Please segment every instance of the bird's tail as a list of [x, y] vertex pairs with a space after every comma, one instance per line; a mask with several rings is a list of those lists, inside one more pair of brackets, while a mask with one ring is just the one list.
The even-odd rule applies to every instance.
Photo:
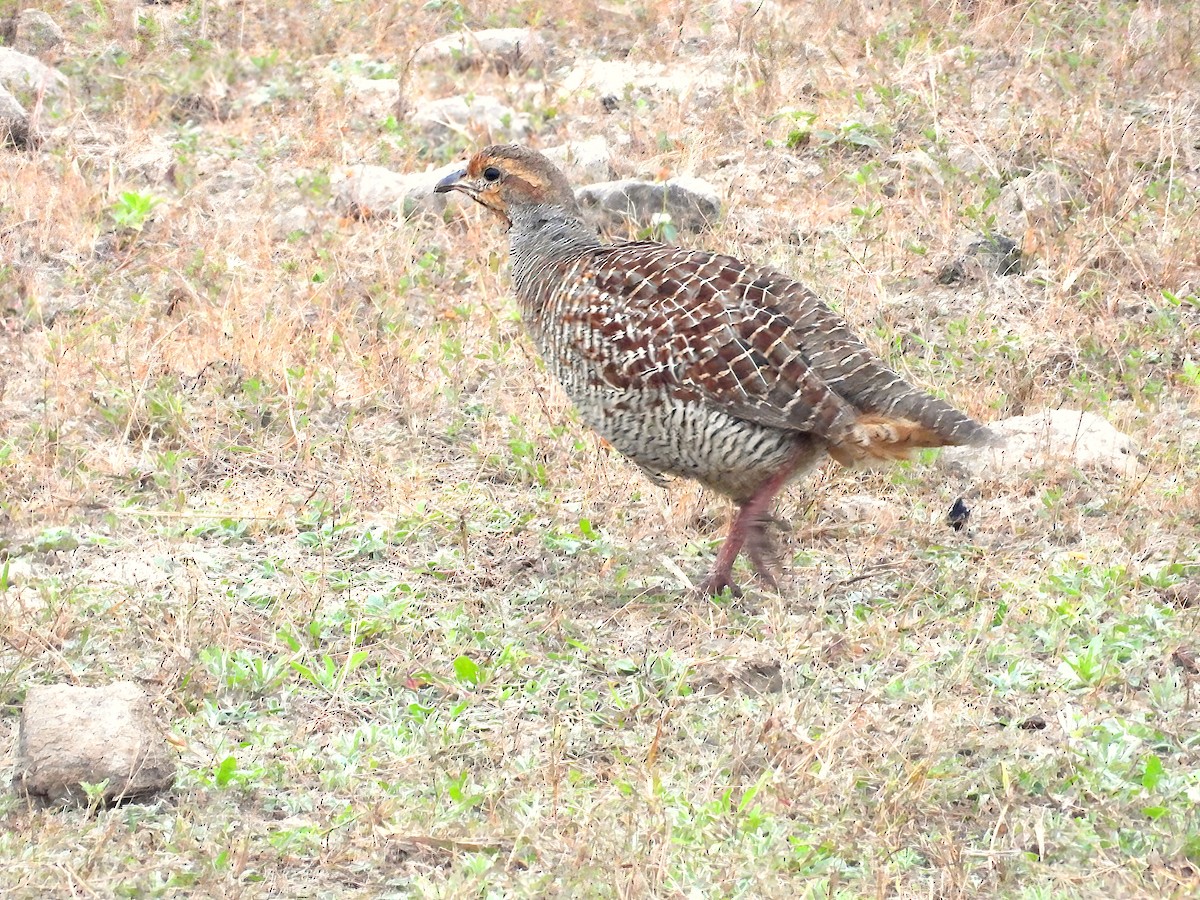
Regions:
[[861, 415], [841, 439], [828, 445], [828, 453], [840, 463], [849, 466], [865, 461], [907, 459], [916, 450], [964, 443], [987, 444], [993, 435], [981, 426], [977, 426], [966, 441], [959, 435], [933, 429], [911, 419], [871, 414]]

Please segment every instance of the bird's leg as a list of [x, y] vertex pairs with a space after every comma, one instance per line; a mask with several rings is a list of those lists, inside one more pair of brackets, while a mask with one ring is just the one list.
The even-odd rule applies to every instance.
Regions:
[[750, 499], [740, 504], [727, 536], [720, 548], [712, 568], [697, 591], [704, 596], [717, 596], [727, 588], [734, 597], [742, 593], [732, 579], [732, 566], [744, 546], [758, 575], [771, 587], [776, 587], [776, 581], [767, 562], [771, 552], [771, 542], [765, 530], [765, 523], [769, 518], [767, 514], [774, 497], [796, 473], [812, 462], [814, 455], [811, 445], [801, 444], [779, 470], [757, 489]]
[[748, 516], [752, 501], [739, 507], [725, 539], [720, 547], [715, 561], [707, 576], [697, 589], [698, 594], [705, 597], [714, 597], [720, 595], [727, 588], [733, 597], [741, 596], [741, 589], [732, 581], [732, 567], [746, 540], [751, 528]]
[[773, 571], [779, 562], [777, 549], [768, 530], [769, 525], [776, 524], [772, 518], [765, 517], [749, 532], [744, 549], [752, 564], [759, 579], [770, 588], [777, 589], [778, 583]]

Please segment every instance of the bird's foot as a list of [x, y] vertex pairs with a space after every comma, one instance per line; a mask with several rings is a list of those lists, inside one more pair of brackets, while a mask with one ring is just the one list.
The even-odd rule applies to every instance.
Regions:
[[728, 591], [730, 597], [737, 598], [742, 597], [742, 591], [733, 580], [731, 567], [726, 568], [719, 566], [715, 566], [695, 590], [695, 594], [698, 599], [710, 599], [718, 597]]

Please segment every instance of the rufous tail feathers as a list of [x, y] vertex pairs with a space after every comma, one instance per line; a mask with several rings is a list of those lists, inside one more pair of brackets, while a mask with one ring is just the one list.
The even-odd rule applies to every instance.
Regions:
[[828, 446], [828, 453], [840, 463], [847, 466], [866, 461], [907, 459], [916, 449], [946, 446], [957, 442], [912, 420], [872, 414], [861, 415], [842, 440]]

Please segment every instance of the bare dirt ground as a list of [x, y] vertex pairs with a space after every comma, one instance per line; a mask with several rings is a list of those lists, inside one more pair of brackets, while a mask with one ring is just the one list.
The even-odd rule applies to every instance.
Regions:
[[[42, 142], [0, 152], [0, 725], [14, 750], [23, 695], [31, 684], [136, 681], [146, 689], [180, 759], [175, 788], [152, 802], [86, 810], [32, 809], [18, 793], [0, 793], [0, 891], [6, 896], [850, 897], [1193, 897], [1200, 891], [1200, 723], [1193, 694], [1200, 669], [1200, 18], [1190, 3], [886, 3], [486, 2], [46, 3], [67, 41], [46, 56], [67, 78], [61, 95], [20, 94]], [[506, 287], [504, 234], [481, 210], [411, 200], [407, 217], [348, 207], [339, 193], [356, 164], [422, 174], [511, 136], [540, 147], [603, 137], [614, 177], [703, 177], [726, 204], [718, 224], [675, 239], [770, 264], [812, 285], [899, 371], [985, 421], [1065, 407], [1099, 414], [1136, 443], [1129, 466], [1069, 465], [970, 477], [933, 459], [868, 473], [826, 468], [789, 489], [779, 505], [785, 568], [779, 592], [751, 588], [740, 601], [689, 598], [724, 531], [727, 505], [687, 483], [658, 489], [579, 424], [524, 337]], [[448, 56], [419, 50], [438, 37], [500, 26], [534, 30], [517, 57], [469, 42]], [[1003, 276], [963, 248], [999, 232], [1024, 250], [1022, 271]], [[501, 109], [455, 125], [429, 119], [431, 101], [493, 97]], [[945, 522], [960, 495], [973, 510], [961, 532]], [[29, 3], [0, 0], [0, 21]]]

